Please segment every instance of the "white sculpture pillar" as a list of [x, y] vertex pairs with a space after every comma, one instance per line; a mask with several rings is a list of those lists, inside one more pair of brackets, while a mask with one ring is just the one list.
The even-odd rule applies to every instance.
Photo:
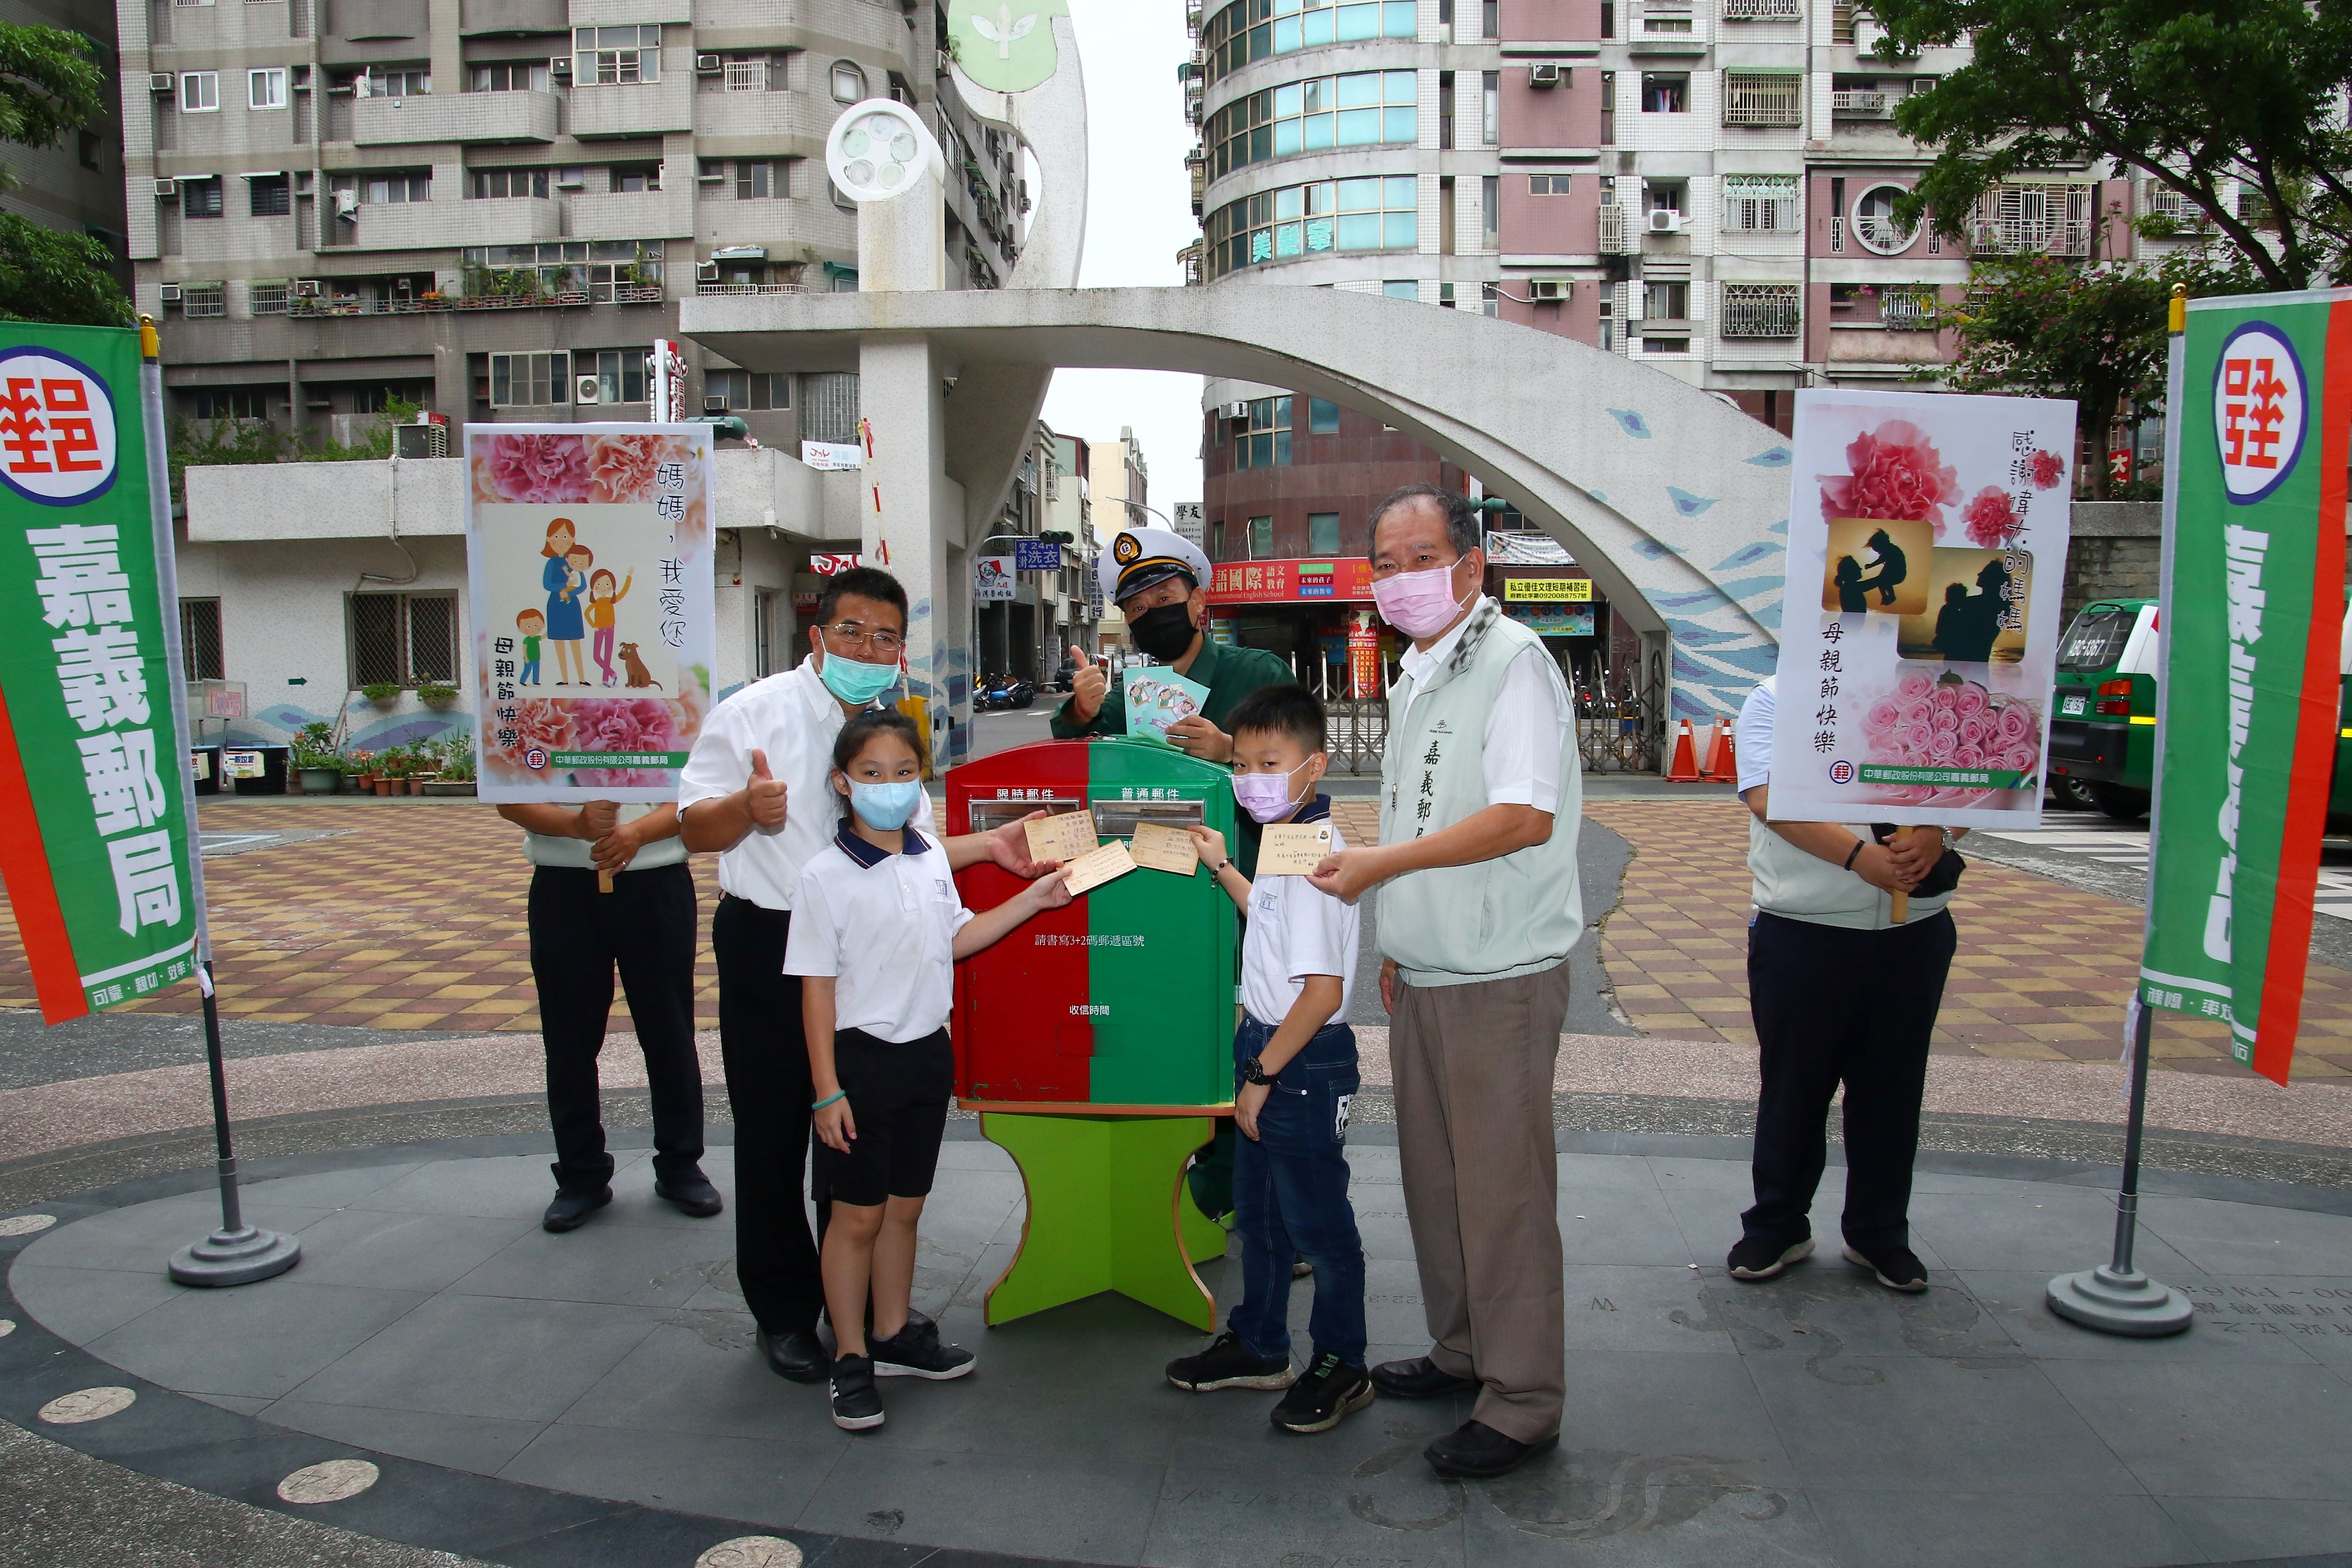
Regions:
[[[970, 721], [967, 637], [962, 634], [969, 590], [961, 570], [964, 526], [963, 489], [946, 477], [943, 379], [955, 372], [925, 337], [874, 334], [861, 339], [859, 399], [870, 447], [864, 471], [862, 552], [869, 562], [884, 563], [904, 585], [910, 602], [907, 658], [909, 694], [926, 701], [932, 756], [939, 766], [952, 765], [967, 752]], [[919, 116], [893, 100], [870, 100], [842, 113], [828, 139], [827, 163], [835, 184], [859, 205], [859, 291], [940, 290], [945, 287], [943, 155]]]

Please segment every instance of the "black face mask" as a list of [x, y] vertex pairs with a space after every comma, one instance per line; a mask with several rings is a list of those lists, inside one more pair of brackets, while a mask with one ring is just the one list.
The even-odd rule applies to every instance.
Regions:
[[1196, 634], [1186, 602], [1181, 601], [1156, 607], [1129, 619], [1129, 637], [1138, 649], [1158, 662], [1170, 662], [1182, 656], [1190, 647]]

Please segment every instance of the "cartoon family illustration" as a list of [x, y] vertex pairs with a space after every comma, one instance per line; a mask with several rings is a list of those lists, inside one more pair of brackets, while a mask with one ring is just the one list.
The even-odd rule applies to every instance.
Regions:
[[1874, 531], [1865, 542], [1877, 570], [1874, 575], [1864, 577], [1863, 565], [1851, 554], [1840, 556], [1834, 574], [1842, 613], [1861, 613], [1869, 610], [1868, 595], [1874, 588], [1879, 595], [1882, 606], [1891, 606], [1895, 604], [1896, 587], [1908, 577], [1907, 553], [1896, 545], [1885, 529]]
[[[578, 541], [576, 527], [570, 519], [558, 517], [549, 523], [541, 553], [546, 559], [541, 580], [547, 595], [545, 608], [526, 607], [515, 616], [524, 652], [518, 684], [541, 686], [541, 643], [552, 643], [558, 685], [597, 685], [587, 678], [580, 646], [593, 632], [591, 654], [600, 669], [603, 686], [611, 687], [622, 681], [614, 668], [616, 607], [634, 585], [633, 569], [617, 580], [611, 570], [595, 568], [593, 551]], [[635, 643], [620, 647], [631, 688], [657, 685], [636, 655]]]

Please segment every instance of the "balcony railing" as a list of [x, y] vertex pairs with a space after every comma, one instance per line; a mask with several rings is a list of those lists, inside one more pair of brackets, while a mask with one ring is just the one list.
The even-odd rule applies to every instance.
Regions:
[[1797, 284], [1722, 284], [1722, 316], [1717, 334], [1724, 339], [1758, 339], [1788, 338], [1799, 335], [1801, 319], [1801, 289]]
[[1799, 0], [1721, 0], [1721, 15], [1725, 20], [1794, 20], [1800, 17]]
[[1907, 331], [1928, 330], [1932, 324], [1932, 316], [1937, 301], [1934, 296], [1912, 292], [1891, 291], [1883, 295], [1880, 300], [1880, 324], [1888, 329]]
[[2085, 219], [2061, 219], [2005, 218], [1990, 220], [1979, 218], [1969, 225], [1970, 245], [1975, 250], [1994, 253], [2038, 253], [2065, 257], [2088, 257], [2092, 225]]
[[1836, 89], [1832, 94], [1832, 117], [1842, 119], [1885, 119], [1891, 112], [1889, 96], [1882, 91], [1867, 89]]
[[1768, 74], [1726, 71], [1723, 76], [1723, 123], [1727, 126], [1790, 127], [1802, 124], [1802, 77], [1792, 74]]
[[1619, 255], [1626, 252], [1625, 208], [1613, 202], [1601, 204], [1598, 212], [1598, 252], [1604, 255]]
[[736, 295], [781, 295], [806, 293], [812, 291], [807, 285], [796, 283], [726, 283], [702, 281], [696, 285], [695, 293], [700, 297]]

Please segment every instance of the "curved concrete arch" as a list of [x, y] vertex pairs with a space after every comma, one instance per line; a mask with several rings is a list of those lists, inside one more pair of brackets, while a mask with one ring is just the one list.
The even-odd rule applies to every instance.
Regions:
[[965, 378], [941, 408], [949, 478], [987, 487], [996, 476], [977, 468], [959, 474], [959, 450], [985, 451], [980, 433], [1002, 418], [987, 399], [962, 395], [973, 374], [1001, 367], [1106, 367], [1179, 371], [1282, 385], [1378, 416], [1495, 483], [1533, 522], [1564, 542], [1636, 627], [1672, 638], [1670, 717], [1701, 719], [1734, 710], [1777, 657], [1791, 450], [1776, 433], [1674, 376], [1557, 336], [1472, 313], [1327, 289], [1190, 288], [707, 298], [683, 302], [681, 330], [747, 369], [807, 371], [856, 369], [863, 342], [926, 342], [940, 363], [963, 366]]

